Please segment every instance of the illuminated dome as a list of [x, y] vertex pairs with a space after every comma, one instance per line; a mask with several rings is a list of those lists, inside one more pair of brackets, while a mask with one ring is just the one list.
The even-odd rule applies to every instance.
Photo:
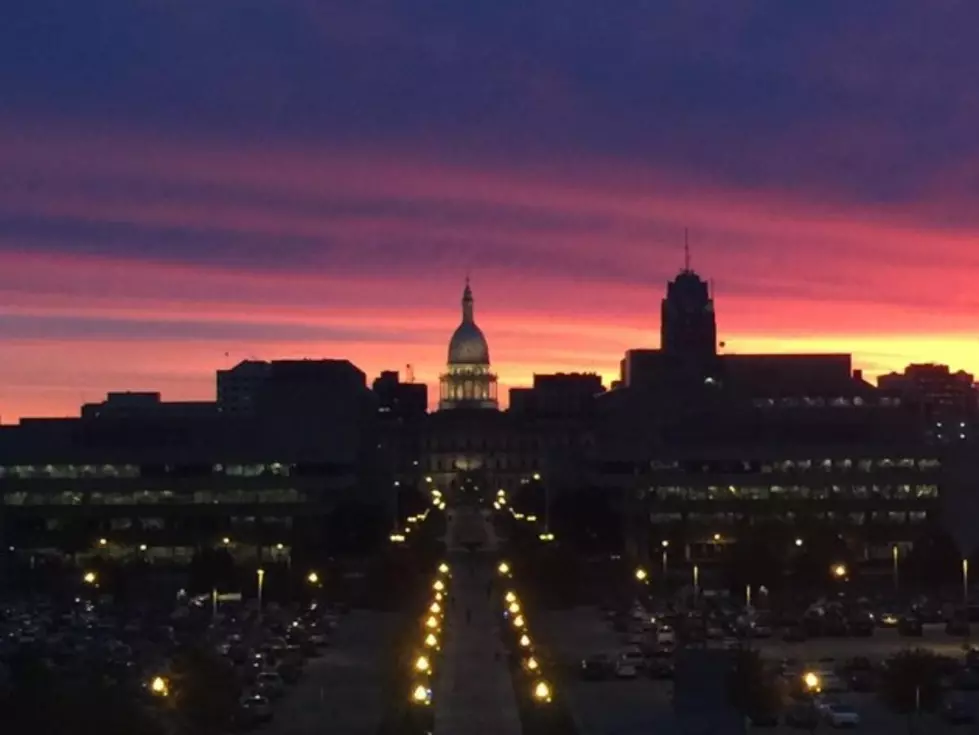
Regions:
[[490, 361], [488, 345], [482, 331], [471, 321], [463, 321], [453, 334], [449, 344], [447, 363], [456, 365], [465, 364], [471, 364], [488, 365]]
[[487, 340], [473, 319], [473, 295], [467, 278], [462, 301], [462, 320], [450, 339], [448, 351], [447, 371], [440, 379], [440, 409], [467, 408], [498, 408], [496, 376], [490, 372], [490, 360]]

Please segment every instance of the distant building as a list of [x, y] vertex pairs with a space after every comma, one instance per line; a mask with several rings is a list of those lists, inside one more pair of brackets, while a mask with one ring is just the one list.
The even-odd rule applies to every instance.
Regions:
[[918, 408], [927, 419], [934, 421], [942, 420], [971, 422], [975, 421], [979, 407], [979, 396], [973, 375], [963, 371], [951, 372], [948, 366], [936, 364], [911, 364], [901, 373], [892, 372], [878, 377], [878, 386], [882, 392], [898, 398]]
[[401, 382], [399, 373], [395, 371], [383, 371], [378, 378], [373, 381], [372, 390], [377, 400], [378, 412], [397, 418], [416, 418], [425, 414], [428, 407], [428, 389], [425, 383]]
[[250, 415], [254, 413], [258, 395], [271, 370], [270, 363], [265, 361], [246, 360], [227, 370], [219, 370], [216, 375], [218, 407], [221, 413], [231, 415]]
[[104, 401], [98, 403], [86, 404], [81, 407], [81, 418], [86, 419], [162, 418], [164, 417], [179, 418], [210, 417], [218, 414], [217, 404], [212, 401], [191, 401], [163, 402], [159, 392], [110, 392]]
[[451, 337], [448, 352], [447, 369], [440, 379], [439, 410], [464, 409], [498, 409], [497, 390], [497, 376], [491, 372], [489, 350], [486, 339], [474, 320], [474, 307], [472, 291], [467, 278], [462, 301], [462, 321]]
[[710, 294], [709, 284], [689, 268], [689, 257], [686, 265], [673, 281], [668, 283], [666, 295], [661, 304], [661, 340], [660, 349], [666, 354], [681, 360], [706, 362], [715, 356], [717, 351], [717, 331], [713, 300]]
[[514, 388], [510, 390], [509, 411], [515, 415], [545, 417], [572, 417], [590, 414], [595, 404], [595, 398], [606, 391], [598, 374], [566, 373], [547, 375], [535, 374], [533, 388]]

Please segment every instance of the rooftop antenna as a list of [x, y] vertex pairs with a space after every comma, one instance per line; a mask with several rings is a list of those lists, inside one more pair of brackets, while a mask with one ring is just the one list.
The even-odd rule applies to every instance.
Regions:
[[684, 228], [684, 271], [689, 273], [690, 269], [690, 256], [688, 234], [688, 228]]

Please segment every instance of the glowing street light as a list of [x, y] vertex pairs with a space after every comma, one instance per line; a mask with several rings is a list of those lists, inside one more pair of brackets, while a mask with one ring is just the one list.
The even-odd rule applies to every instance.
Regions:
[[511, 571], [510, 565], [504, 561], [498, 565], [498, 572], [502, 575], [509, 575]]
[[433, 614], [437, 614], [441, 613], [441, 607], [438, 602], [433, 602], [429, 608], [429, 611]]
[[532, 655], [526, 659], [524, 663], [524, 667], [529, 671], [536, 671], [539, 669], [539, 665], [536, 659]]
[[88, 571], [83, 576], [83, 580], [86, 584], [93, 585], [97, 584], [97, 574], [92, 571]]
[[507, 603], [512, 603], [516, 601], [517, 597], [513, 591], [509, 591], [505, 594], [504, 598]]
[[832, 567], [832, 575], [838, 579], [842, 579], [846, 577], [848, 572], [847, 567], [843, 564], [837, 564]]
[[519, 646], [526, 648], [531, 646], [531, 640], [527, 634], [523, 634], [519, 640]]
[[230, 537], [223, 537], [222, 540], [222, 544], [226, 546], [230, 545], [231, 541]]
[[648, 573], [644, 568], [640, 567], [635, 570], [634, 576], [638, 582], [645, 582], [648, 578]]
[[552, 701], [552, 693], [550, 685], [543, 681], [538, 681], [535, 686], [533, 692], [534, 699], [539, 702], [548, 703]]
[[518, 602], [514, 601], [509, 604], [508, 609], [510, 613], [515, 615], [520, 612], [520, 606]]
[[439, 626], [439, 622], [437, 617], [433, 615], [428, 617], [425, 623], [426, 627], [432, 630], [436, 630]]
[[418, 705], [427, 706], [431, 704], [432, 698], [432, 694], [431, 689], [424, 685], [418, 684], [412, 691], [411, 698], [412, 702]]
[[313, 585], [318, 584], [320, 580], [318, 575], [316, 571], [311, 571], [307, 576], [307, 582]]
[[102, 547], [106, 546], [108, 542], [106, 538], [101, 538], [99, 539], [98, 540], [98, 545]]
[[525, 621], [522, 615], [517, 615], [513, 620], [513, 624], [515, 628], [520, 629], [525, 626]]
[[429, 660], [427, 656], [422, 655], [417, 658], [414, 664], [414, 668], [417, 672], [422, 673], [429, 673], [431, 670], [431, 665]]
[[424, 643], [427, 648], [436, 649], [438, 648], [438, 639], [434, 633], [430, 633], [425, 637]]
[[805, 673], [803, 677], [803, 682], [809, 692], [819, 692], [821, 688], [821, 681], [819, 675], [811, 671]]
[[795, 541], [795, 546], [798, 547], [802, 547], [804, 543], [803, 539], [801, 538], [796, 538]]
[[446, 588], [444, 583], [440, 578], [433, 583], [433, 589], [437, 592], [441, 592]]
[[449, 573], [450, 569], [446, 562], [444, 562], [439, 565], [438, 569], [439, 573], [444, 575]]
[[168, 696], [169, 692], [169, 683], [163, 676], [155, 676], [150, 683], [150, 689], [153, 694], [157, 696], [164, 697]]

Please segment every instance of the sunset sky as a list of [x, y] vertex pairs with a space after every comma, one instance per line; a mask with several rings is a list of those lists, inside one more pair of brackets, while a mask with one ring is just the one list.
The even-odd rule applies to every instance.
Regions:
[[444, 365], [466, 272], [471, 272], [477, 313], [503, 388], [530, 383], [535, 372], [594, 371], [611, 382], [626, 348], [658, 346], [659, 300], [683, 261], [683, 230], [689, 228], [694, 268], [715, 284], [719, 332], [729, 351], [848, 351], [870, 376], [928, 360], [979, 373], [979, 44], [979, 3], [929, 0], [787, 2], [783, 0], [506, 0], [484, 3], [425, 0], [7, 0], [0, 28], [0, 416], [69, 415], [112, 390], [160, 390], [167, 399], [214, 398], [214, 371], [245, 358], [343, 357], [369, 374], [413, 364], [417, 378], [433, 384]]

